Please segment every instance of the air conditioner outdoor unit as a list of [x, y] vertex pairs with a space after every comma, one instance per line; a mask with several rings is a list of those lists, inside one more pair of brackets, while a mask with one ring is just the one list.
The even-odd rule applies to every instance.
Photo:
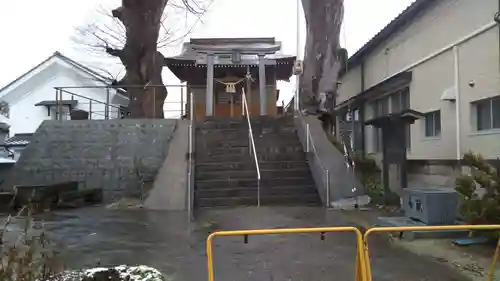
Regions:
[[406, 189], [403, 196], [403, 209], [407, 217], [420, 221], [428, 225], [441, 225], [454, 224], [456, 220], [459, 200], [459, 194], [455, 191], [451, 189], [445, 189], [436, 188], [432, 189]]

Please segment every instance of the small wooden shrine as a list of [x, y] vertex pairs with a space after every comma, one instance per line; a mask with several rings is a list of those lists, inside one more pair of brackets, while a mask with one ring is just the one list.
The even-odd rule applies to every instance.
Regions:
[[[250, 116], [266, 115], [271, 116], [277, 116], [277, 103], [279, 92], [277, 88], [277, 80], [288, 81], [293, 74], [295, 56], [289, 56], [281, 54], [281, 43], [272, 38], [208, 38], [204, 39], [192, 39], [183, 45], [183, 51], [179, 56], [165, 58], [165, 65], [183, 82], [187, 84], [188, 93], [193, 93], [194, 99], [194, 118], [204, 118], [208, 116], [225, 117], [241, 116], [242, 112], [242, 91], [246, 93]], [[188, 94], [188, 105], [190, 100]]]

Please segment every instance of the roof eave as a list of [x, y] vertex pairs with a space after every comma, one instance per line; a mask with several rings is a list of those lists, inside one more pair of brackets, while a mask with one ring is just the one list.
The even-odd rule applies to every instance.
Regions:
[[364, 58], [370, 54], [378, 47], [390, 37], [395, 33], [399, 31], [412, 21], [423, 11], [424, 11], [433, 4], [437, 0], [416, 0], [402, 12], [385, 27], [363, 46], [355, 53], [349, 58], [345, 68], [341, 70], [340, 75], [341, 76], [348, 72], [348, 69], [351, 69], [359, 65], [364, 59]]
[[68, 64], [78, 70], [83, 72], [92, 77], [97, 81], [106, 84], [111, 83], [112, 80], [105, 77], [85, 66], [61, 54], [61, 53], [57, 51], [46, 59], [18, 77], [0, 89], [0, 96], [5, 96], [11, 91], [18, 87], [15, 85], [23, 80], [22, 79], [29, 75], [29, 74], [43, 66], [45, 64], [49, 63], [51, 60], [58, 59]]

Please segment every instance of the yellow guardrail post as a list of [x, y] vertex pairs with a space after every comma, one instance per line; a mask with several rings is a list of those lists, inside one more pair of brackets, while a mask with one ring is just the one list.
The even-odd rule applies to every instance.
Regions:
[[498, 255], [500, 250], [500, 237], [497, 242], [497, 243], [493, 258], [489, 268], [488, 277], [487, 281], [492, 281], [494, 277], [495, 269], [496, 264], [498, 259]]
[[[365, 281], [371, 281], [372, 279], [370, 259], [369, 254], [368, 241], [368, 237], [371, 233], [384, 232], [396, 232], [419, 231], [438, 231], [467, 230], [471, 231], [478, 230], [500, 230], [500, 225], [451, 225], [447, 226], [422, 226], [400, 227], [379, 227], [368, 229], [365, 233], [363, 237], [363, 262], [365, 262], [364, 269], [365, 269], [364, 276], [366, 277]], [[495, 267], [498, 257], [500, 250], [500, 239], [499, 239], [488, 274], [488, 281], [493, 281]]]
[[215, 232], [209, 235], [207, 239], [206, 249], [207, 259], [208, 281], [214, 281], [213, 251], [213, 239], [217, 236], [242, 236], [247, 237], [253, 235], [287, 234], [306, 233], [315, 233], [344, 232], [354, 232], [356, 236], [357, 251], [356, 252], [356, 271], [355, 273], [356, 281], [365, 281], [367, 276], [366, 275], [367, 271], [364, 265], [368, 264], [364, 259], [365, 255], [363, 251], [364, 248], [363, 237], [359, 229], [352, 227], [323, 227], [321, 228], [301, 228], [279, 229], [269, 229], [249, 230], [223, 231]]

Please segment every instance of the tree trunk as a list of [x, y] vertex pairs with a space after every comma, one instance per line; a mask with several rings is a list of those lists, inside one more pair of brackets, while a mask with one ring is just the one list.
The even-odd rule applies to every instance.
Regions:
[[119, 58], [125, 67], [126, 73], [123, 79], [116, 84], [124, 87], [129, 94], [130, 100], [130, 118], [164, 118], [163, 109], [164, 102], [167, 96], [167, 91], [163, 84], [161, 73], [163, 68], [164, 57], [157, 49], [157, 43], [161, 22], [161, 18], [167, 4], [168, 0], [122, 0], [122, 6], [112, 11], [112, 15], [123, 23], [126, 31], [126, 42], [124, 48], [120, 50], [109, 48], [106, 49], [107, 53]]
[[[318, 101], [318, 97], [321, 92], [329, 94], [328, 95], [330, 105], [337, 94], [337, 83], [338, 75], [341, 65], [341, 61], [338, 54], [340, 47], [339, 39], [344, 10], [343, 0], [302, 0], [306, 23], [307, 32], [304, 61], [304, 70], [300, 84], [300, 94], [299, 101], [302, 109], [307, 106], [311, 100]], [[314, 101], [313, 105], [317, 111], [319, 103]], [[330, 112], [333, 106], [327, 106]]]

